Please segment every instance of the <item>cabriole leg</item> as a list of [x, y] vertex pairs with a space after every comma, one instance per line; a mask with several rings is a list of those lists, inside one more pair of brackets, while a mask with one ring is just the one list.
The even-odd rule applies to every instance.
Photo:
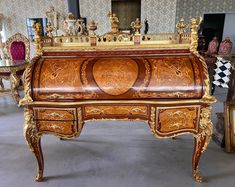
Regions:
[[201, 110], [201, 115], [199, 127], [199, 133], [196, 135], [195, 140], [195, 144], [192, 161], [192, 165], [193, 175], [196, 181], [198, 182], [202, 182], [202, 177], [200, 176], [199, 167], [198, 168], [200, 158], [202, 154], [206, 149], [210, 141], [212, 133], [212, 124], [210, 118], [211, 113], [211, 109], [210, 107], [206, 107]]
[[25, 111], [25, 120], [24, 133], [25, 137], [30, 149], [34, 154], [37, 160], [38, 164], [38, 173], [36, 179], [36, 181], [42, 181], [43, 177], [44, 164], [42, 151], [41, 146], [41, 136], [38, 134], [35, 122], [33, 120], [33, 113], [31, 109], [26, 108]]
[[198, 168], [199, 161], [203, 151], [203, 148], [205, 144], [205, 138], [195, 138], [195, 145], [193, 154], [192, 165], [193, 175], [196, 181], [198, 182], [202, 182], [202, 177], [200, 176], [199, 167]]

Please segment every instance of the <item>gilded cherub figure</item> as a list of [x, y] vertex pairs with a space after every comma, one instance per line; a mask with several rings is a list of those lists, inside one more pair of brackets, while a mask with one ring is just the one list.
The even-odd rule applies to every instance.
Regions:
[[180, 21], [177, 22], [176, 27], [178, 31], [178, 34], [182, 34], [185, 33], [188, 26], [189, 25], [185, 24], [184, 18], [181, 18]]
[[111, 28], [112, 29], [111, 32], [114, 33], [118, 33], [119, 31], [119, 20], [116, 14], [114, 13], [109, 12], [108, 14], [109, 20], [110, 18]]
[[51, 26], [53, 29], [52, 33], [53, 32], [54, 32], [53, 34], [57, 35], [58, 25], [58, 19], [59, 15], [57, 11], [56, 12], [53, 6], [52, 6], [50, 7], [49, 8], [49, 9], [46, 13], [46, 14], [48, 21], [49, 23], [50, 21]]
[[140, 34], [140, 30], [142, 27], [142, 26], [141, 22], [139, 18], [135, 18], [137, 19], [131, 23], [131, 28], [134, 30], [135, 34]]
[[197, 52], [198, 42], [198, 28], [202, 20], [202, 17], [198, 18], [200, 19], [192, 18], [191, 21], [191, 45], [190, 50], [195, 52], [196, 50]]
[[52, 31], [53, 33], [54, 28], [51, 23], [52, 22], [48, 22], [47, 25], [46, 30], [47, 36], [52, 38], [53, 36]]

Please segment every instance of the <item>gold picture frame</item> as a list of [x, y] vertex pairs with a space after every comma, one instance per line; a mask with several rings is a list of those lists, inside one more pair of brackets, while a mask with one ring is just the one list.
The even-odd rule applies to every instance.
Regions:
[[228, 101], [230, 102], [225, 102], [224, 108], [225, 120], [225, 151], [228, 152], [235, 152], [235, 101]]

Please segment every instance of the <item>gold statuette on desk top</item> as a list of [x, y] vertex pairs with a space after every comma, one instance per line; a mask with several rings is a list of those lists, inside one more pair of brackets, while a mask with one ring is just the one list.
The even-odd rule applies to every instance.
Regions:
[[176, 26], [178, 34], [181, 34], [186, 33], [186, 29], [188, 28], [188, 25], [185, 23], [184, 18], [182, 18], [177, 22]]
[[202, 21], [202, 17], [198, 18], [200, 19], [192, 18], [191, 19], [191, 42], [190, 51], [195, 52], [197, 51], [198, 43], [198, 28]]
[[140, 30], [142, 27], [142, 26], [141, 22], [139, 18], [135, 18], [137, 19], [131, 23], [131, 27], [134, 31], [135, 34], [140, 34]]
[[35, 38], [36, 54], [37, 56], [41, 56], [42, 54], [42, 46], [41, 31], [41, 24], [39, 23], [34, 23], [33, 26], [35, 33]]

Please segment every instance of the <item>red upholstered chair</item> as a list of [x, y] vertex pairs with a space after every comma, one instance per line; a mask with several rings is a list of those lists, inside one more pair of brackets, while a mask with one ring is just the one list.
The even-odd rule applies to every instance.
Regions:
[[[19, 33], [17, 33], [6, 40], [5, 46], [6, 58], [10, 59], [17, 62], [18, 61], [19, 63], [19, 60], [25, 60], [29, 62], [30, 60], [30, 43], [28, 39], [23, 35]], [[4, 85], [3, 84], [2, 79], [9, 79], [10, 77], [10, 73], [0, 73], [0, 90], [2, 90], [4, 89]], [[21, 74], [22, 76], [24, 71], [18, 71], [17, 74], [21, 76]]]
[[204, 57], [208, 67], [213, 67], [216, 61], [216, 57], [218, 53], [218, 49], [219, 43], [217, 37], [214, 37], [210, 43], [209, 43], [207, 52], [204, 55]]
[[218, 50], [219, 43], [217, 37], [214, 37], [210, 42], [208, 46], [208, 51], [207, 49], [206, 55], [210, 55], [213, 56], [217, 54]]
[[23, 35], [19, 33], [16, 33], [16, 34], [10, 37], [6, 42], [6, 52], [8, 56], [11, 60], [23, 60], [30, 61], [30, 43], [28, 39]]
[[232, 51], [233, 44], [229, 37], [226, 37], [225, 40], [223, 40], [220, 44], [219, 48], [218, 55], [223, 56], [227, 56], [231, 55], [231, 51]]

